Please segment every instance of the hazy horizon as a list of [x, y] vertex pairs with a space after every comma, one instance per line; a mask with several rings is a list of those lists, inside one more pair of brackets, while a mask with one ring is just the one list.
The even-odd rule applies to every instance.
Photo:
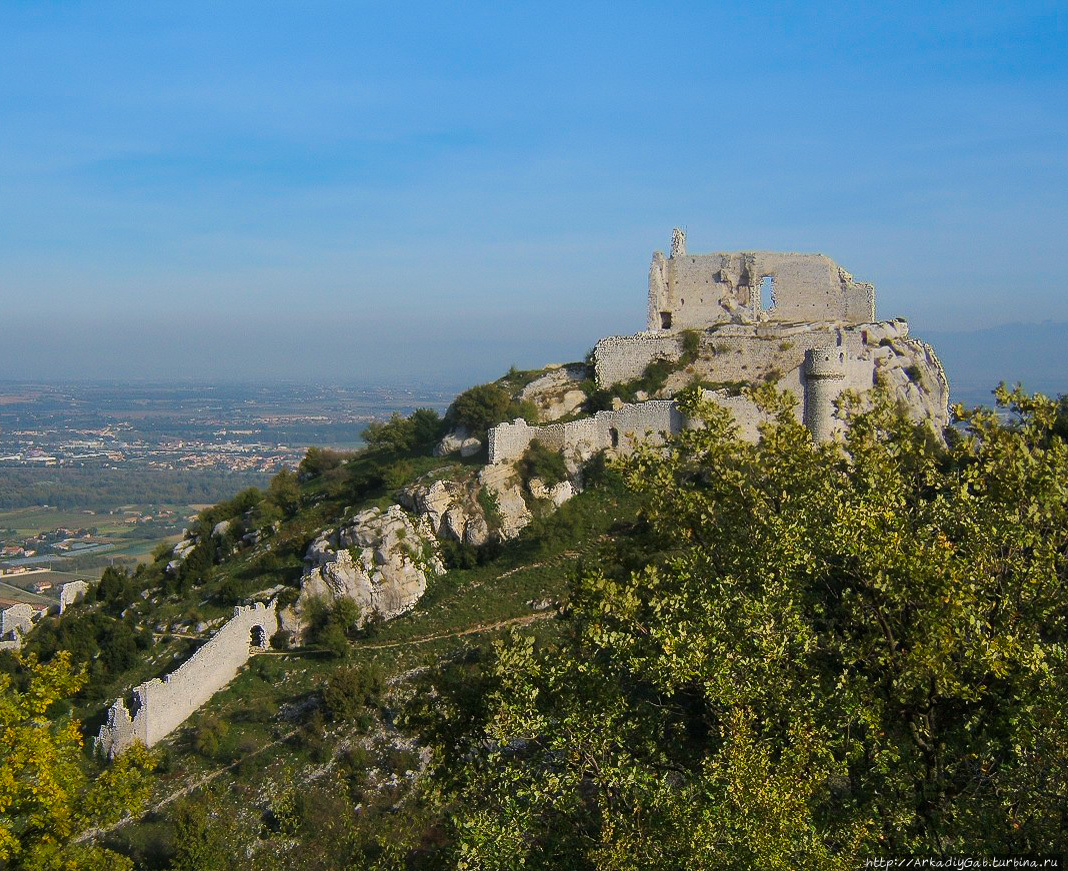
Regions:
[[603, 335], [633, 333], [644, 324], [647, 269], [652, 250], [668, 248], [672, 226], [687, 228], [689, 249], [822, 251], [876, 290], [879, 317], [907, 317], [917, 333], [988, 328], [1016, 321], [1068, 321], [1068, 265], [1060, 253], [1068, 233], [1068, 59], [1065, 12], [1053, 1], [982, 7], [967, 3], [819, 3], [796, 9], [776, 4], [466, 4], [461, 10], [417, 2], [400, 7], [322, 2], [266, 7], [246, 1], [161, 7], [108, 0], [97, 3], [16, 3], [0, 11], [0, 377], [238, 379], [413, 378], [424, 372], [451, 384], [486, 380], [506, 368], [579, 358]]

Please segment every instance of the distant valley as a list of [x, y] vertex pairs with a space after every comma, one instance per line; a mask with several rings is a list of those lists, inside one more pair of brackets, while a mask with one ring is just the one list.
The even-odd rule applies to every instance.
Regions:
[[1009, 324], [976, 331], [931, 331], [915, 329], [914, 334], [932, 345], [944, 366], [951, 390], [951, 401], [971, 405], [992, 403], [991, 391], [1001, 380], [1011, 385], [1019, 381], [1027, 391], [1058, 395], [1068, 391], [1068, 323], [1047, 321], [1039, 324]]

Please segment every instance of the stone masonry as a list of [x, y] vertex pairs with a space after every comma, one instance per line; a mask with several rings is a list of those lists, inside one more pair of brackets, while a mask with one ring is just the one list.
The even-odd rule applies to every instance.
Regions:
[[161, 679], [153, 679], [134, 688], [129, 698], [116, 700], [109, 709], [107, 719], [95, 741], [95, 749], [111, 758], [138, 741], [149, 747], [155, 745], [179, 726], [213, 695], [228, 684], [255, 651], [266, 649], [278, 625], [275, 603], [235, 607], [232, 618], [202, 647], [176, 670]]
[[684, 426], [670, 396], [694, 379], [710, 384], [706, 396], [731, 410], [743, 438], [756, 440], [761, 414], [739, 387], [765, 381], [798, 397], [797, 414], [818, 441], [832, 438], [842, 425], [835, 416], [835, 402], [846, 389], [862, 394], [880, 382], [901, 400], [915, 420], [929, 420], [937, 431], [948, 423], [948, 385], [941, 365], [931, 347], [910, 337], [905, 320], [875, 321], [873, 286], [859, 282], [825, 255], [758, 252], [687, 255], [685, 234], [677, 228], [672, 235], [671, 256], [654, 253], [650, 270], [647, 329], [637, 335], [604, 337], [594, 346], [593, 361], [596, 383], [602, 388], [641, 378], [650, 364], [658, 360], [681, 361], [685, 345], [698, 348], [692, 363], [676, 371], [654, 399], [568, 423], [530, 427], [520, 421], [498, 425], [489, 435], [490, 463], [516, 460], [534, 438], [566, 452], [591, 454], [601, 449], [627, 450], [633, 439], [659, 438]]
[[874, 287], [855, 282], [850, 274], [822, 254], [775, 253], [762, 251], [687, 255], [683, 231], [674, 229], [670, 257], [666, 260], [660, 252], [654, 252], [649, 277], [647, 331], [693, 328], [704, 328], [716, 323], [731, 322], [742, 312], [754, 320], [797, 322], [833, 321], [852, 324], [874, 321]]

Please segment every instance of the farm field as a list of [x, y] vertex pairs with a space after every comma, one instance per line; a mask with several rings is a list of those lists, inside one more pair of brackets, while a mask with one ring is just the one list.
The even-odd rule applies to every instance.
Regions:
[[[33, 558], [11, 558], [0, 562], [0, 569], [9, 572], [18, 567], [29, 570], [19, 574], [5, 574], [3, 580], [9, 587], [30, 592], [35, 584], [48, 581], [55, 587], [73, 580], [96, 580], [108, 565], [121, 564], [131, 568], [138, 562], [151, 560], [152, 552], [162, 543], [175, 543], [198, 507], [188, 505], [125, 505], [110, 511], [64, 510], [43, 506], [0, 511], [0, 544], [19, 545], [37, 552]], [[89, 537], [79, 536], [66, 551], [51, 546], [67, 537], [56, 531], [61, 529], [73, 531], [86, 530]], [[34, 540], [43, 535], [47, 537], [47, 542], [36, 544]], [[37, 601], [26, 597], [23, 601]]]

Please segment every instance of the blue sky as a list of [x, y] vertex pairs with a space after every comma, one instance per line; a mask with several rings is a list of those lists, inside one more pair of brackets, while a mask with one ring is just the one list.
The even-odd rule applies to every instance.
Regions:
[[687, 227], [690, 251], [757, 249], [823, 251], [876, 289], [880, 316], [908, 316], [919, 333], [1068, 318], [1068, 14], [1064, 3], [519, 3], [5, 2], [0, 11], [0, 371], [10, 377], [184, 377], [478, 380], [507, 367], [580, 357], [599, 336], [642, 327], [648, 256], [668, 245], [672, 225]]

